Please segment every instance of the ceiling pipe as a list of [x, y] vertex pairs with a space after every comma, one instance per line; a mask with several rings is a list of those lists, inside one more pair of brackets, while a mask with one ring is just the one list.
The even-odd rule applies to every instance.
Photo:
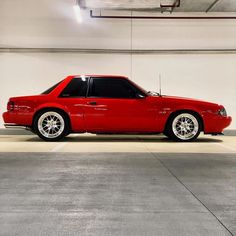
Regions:
[[236, 16], [117, 16], [99, 15], [95, 15], [93, 14], [93, 10], [90, 10], [90, 17], [92, 18], [109, 19], [135, 19], [152, 20], [156, 20], [161, 19], [159, 20], [171, 19], [175, 19], [179, 20], [184, 19], [210, 19], [215, 20], [219, 19], [224, 20], [232, 19], [236, 19]]
[[206, 13], [210, 11], [219, 1], [220, 0], [214, 0], [212, 4], [206, 9]]

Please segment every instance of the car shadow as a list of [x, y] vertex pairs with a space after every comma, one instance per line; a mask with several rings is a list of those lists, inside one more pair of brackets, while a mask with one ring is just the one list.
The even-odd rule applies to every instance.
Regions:
[[[169, 143], [182, 143], [180, 142], [176, 142], [164, 136], [160, 135], [153, 136], [153, 135], [140, 136], [128, 135], [116, 136], [118, 135], [101, 135], [89, 136], [77, 135], [75, 136], [71, 135], [73, 136], [69, 136], [58, 142], [67, 142], [71, 143], [76, 142], [142, 142]], [[198, 139], [193, 142], [196, 143], [216, 143], [223, 142], [223, 140], [214, 138], [204, 137], [199, 137]], [[33, 136], [33, 137], [25, 139], [24, 141], [31, 142], [45, 142], [36, 136]]]

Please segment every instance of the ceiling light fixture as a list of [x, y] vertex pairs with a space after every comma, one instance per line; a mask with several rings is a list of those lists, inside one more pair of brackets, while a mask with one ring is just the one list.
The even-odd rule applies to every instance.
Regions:
[[80, 7], [79, 0], [74, 1], [77, 3], [73, 6], [73, 8], [75, 13], [76, 19], [79, 24], [82, 23], [83, 19], [82, 18], [81, 8]]

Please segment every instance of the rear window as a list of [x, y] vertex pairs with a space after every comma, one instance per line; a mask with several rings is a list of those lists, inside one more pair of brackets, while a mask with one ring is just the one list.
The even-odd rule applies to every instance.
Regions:
[[48, 89], [41, 94], [45, 94], [45, 95], [50, 93], [63, 81], [61, 81], [59, 82]]

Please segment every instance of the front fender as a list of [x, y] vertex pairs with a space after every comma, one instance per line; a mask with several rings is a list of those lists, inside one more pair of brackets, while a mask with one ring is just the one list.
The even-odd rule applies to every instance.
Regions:
[[168, 107], [163, 107], [161, 111], [160, 112], [161, 119], [163, 126], [162, 124], [163, 130], [161, 131], [162, 133], [165, 129], [168, 121], [172, 115], [178, 112], [182, 111], [186, 111], [193, 112], [199, 115], [202, 120], [203, 124], [203, 130], [204, 128], [205, 122], [203, 113], [201, 109], [195, 106], [187, 105], [180, 105], [176, 106]]

